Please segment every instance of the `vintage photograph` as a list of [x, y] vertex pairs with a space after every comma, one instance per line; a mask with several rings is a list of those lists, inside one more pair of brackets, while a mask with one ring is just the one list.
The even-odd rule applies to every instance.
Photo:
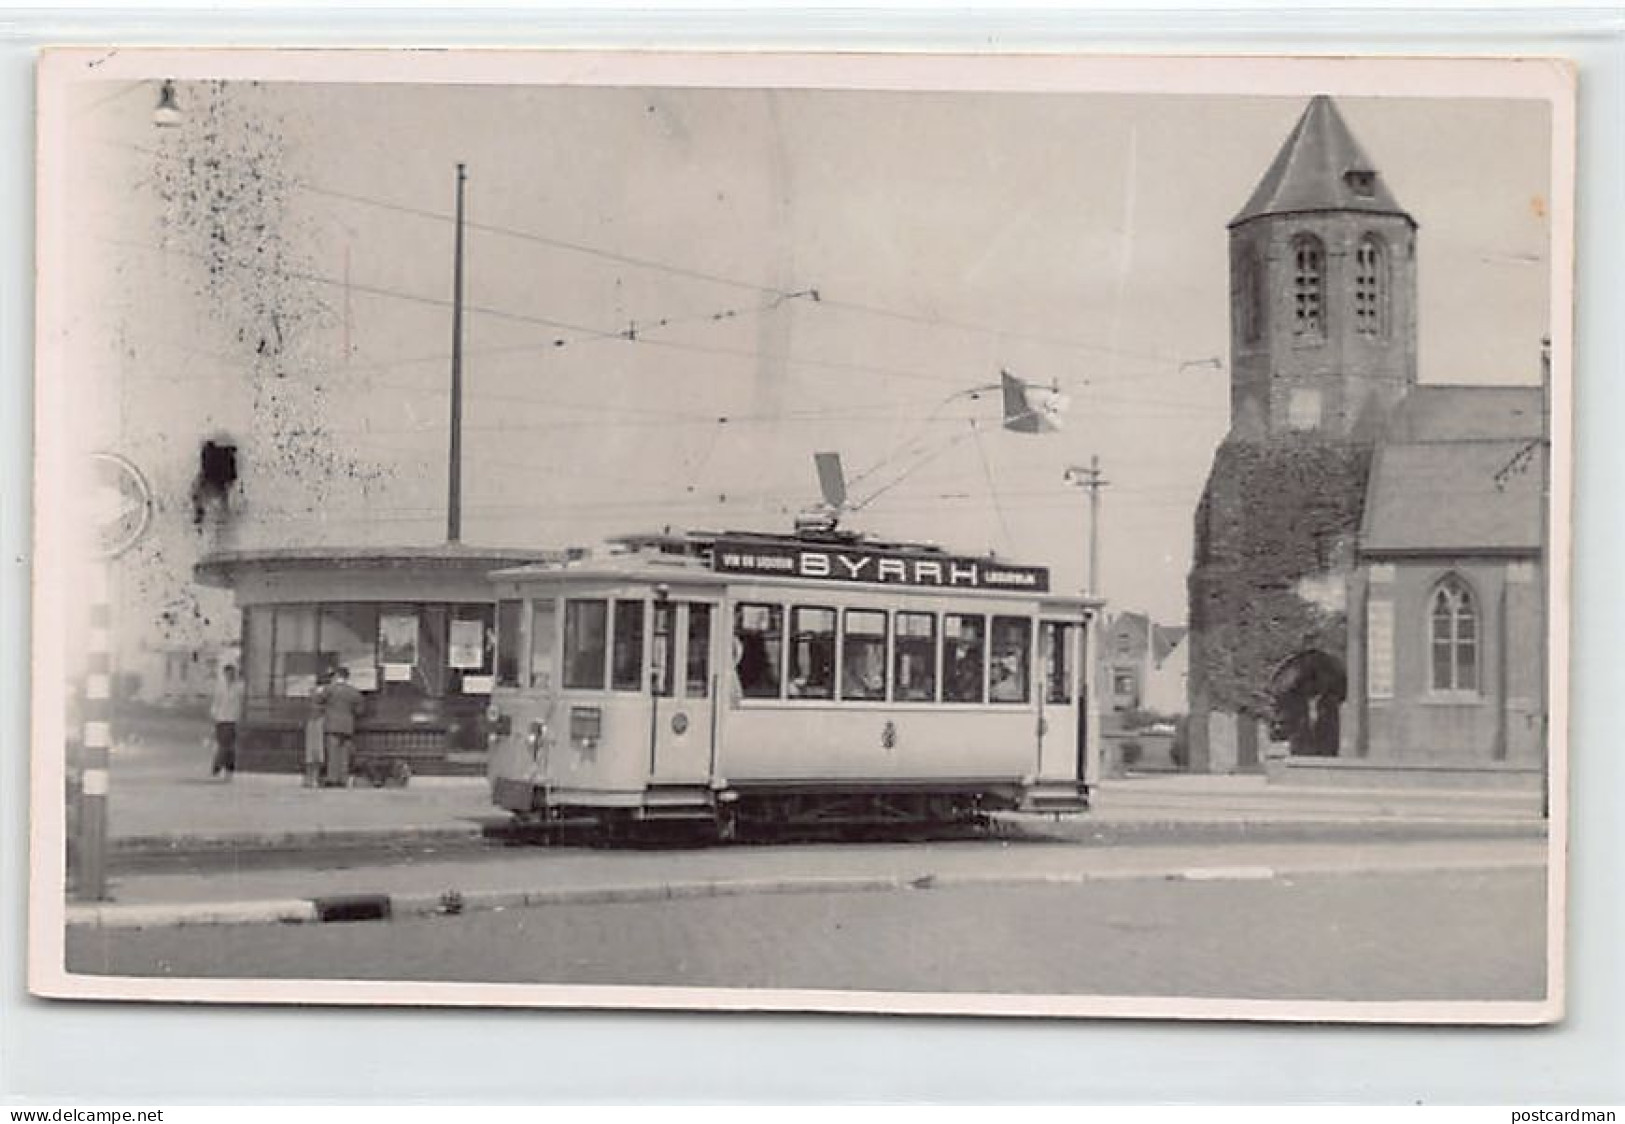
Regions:
[[186, 1001], [642, 1007], [1531, 1024], [1562, 1017], [1575, 76], [1561, 61], [87, 49], [48, 51], [40, 63], [35, 633], [30, 988], [40, 996]]

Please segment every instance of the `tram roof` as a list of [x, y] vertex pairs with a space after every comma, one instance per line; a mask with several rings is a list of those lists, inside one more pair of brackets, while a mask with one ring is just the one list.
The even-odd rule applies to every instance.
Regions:
[[[527, 582], [550, 579], [704, 583], [715, 586], [746, 584], [805, 586], [824, 583], [796, 574], [750, 574], [714, 569], [713, 548], [720, 542], [734, 547], [756, 545], [821, 551], [846, 549], [928, 561], [948, 560], [954, 557], [935, 544], [887, 542], [849, 534], [771, 534], [759, 532], [696, 532], [631, 534], [610, 540], [608, 552], [574, 553], [569, 557], [496, 570], [489, 576], [496, 581]], [[1029, 599], [1099, 608], [1105, 601], [1086, 593], [1045, 589], [979, 588], [893, 584], [888, 582], [838, 583], [853, 591], [906, 590], [917, 593]]]

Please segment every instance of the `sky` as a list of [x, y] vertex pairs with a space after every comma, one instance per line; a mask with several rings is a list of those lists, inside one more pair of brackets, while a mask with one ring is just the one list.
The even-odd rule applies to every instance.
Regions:
[[[1049, 567], [1060, 590], [1084, 585], [1088, 499], [1063, 474], [1100, 457], [1100, 591], [1114, 605], [1182, 624], [1194, 507], [1228, 417], [1227, 221], [1239, 210], [1314, 91], [1288, 95], [944, 91], [296, 82], [177, 82], [180, 127], [154, 127], [155, 82], [87, 79], [69, 84], [58, 236], [73, 251], [55, 266], [66, 289], [62, 352], [103, 440], [141, 464], [160, 500], [153, 532], [127, 562], [136, 617], [180, 606], [216, 633], [232, 622], [219, 597], [189, 588], [190, 564], [210, 546], [418, 545], [444, 541], [455, 164], [466, 163], [463, 534], [469, 544], [563, 546], [657, 528], [784, 530], [818, 495], [813, 453], [840, 452], [856, 504], [844, 526]], [[1533, 383], [1549, 323], [1550, 116], [1539, 100], [1338, 96], [1340, 111], [1419, 231], [1419, 379], [1433, 383]], [[187, 492], [201, 439], [237, 442], [244, 479], [227, 534], [193, 526]], [[1001, 430], [995, 384], [1002, 369], [1070, 396], [1062, 431], [1034, 436]]]

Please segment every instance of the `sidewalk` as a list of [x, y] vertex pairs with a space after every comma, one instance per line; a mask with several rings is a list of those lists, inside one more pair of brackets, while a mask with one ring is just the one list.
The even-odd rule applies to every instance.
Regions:
[[[492, 805], [484, 778], [417, 777], [405, 788], [305, 789], [294, 775], [240, 774], [230, 781], [211, 780], [203, 769], [184, 759], [178, 768], [162, 751], [136, 747], [116, 755], [109, 801], [109, 832], [114, 853], [148, 853], [231, 848], [276, 849], [361, 843], [478, 841], [486, 829], [507, 823], [508, 814]], [[1538, 794], [1500, 791], [1376, 790], [1315, 789], [1268, 785], [1262, 776], [1150, 774], [1104, 781], [1095, 792], [1093, 809], [1078, 822], [1103, 825], [1406, 824], [1540, 825]]]

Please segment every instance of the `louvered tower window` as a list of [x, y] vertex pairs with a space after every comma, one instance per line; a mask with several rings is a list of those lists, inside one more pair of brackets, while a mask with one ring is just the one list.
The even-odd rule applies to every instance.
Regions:
[[1294, 334], [1300, 337], [1322, 337], [1324, 333], [1324, 250], [1321, 242], [1312, 236], [1303, 235], [1293, 241], [1294, 270], [1293, 281], [1294, 315]]
[[1244, 343], [1257, 344], [1263, 335], [1263, 276], [1257, 256], [1249, 249], [1240, 260], [1237, 292], [1240, 333]]
[[1355, 328], [1360, 335], [1375, 338], [1387, 335], [1386, 299], [1387, 295], [1386, 258], [1381, 242], [1373, 235], [1367, 235], [1360, 241], [1355, 254], [1354, 307]]

